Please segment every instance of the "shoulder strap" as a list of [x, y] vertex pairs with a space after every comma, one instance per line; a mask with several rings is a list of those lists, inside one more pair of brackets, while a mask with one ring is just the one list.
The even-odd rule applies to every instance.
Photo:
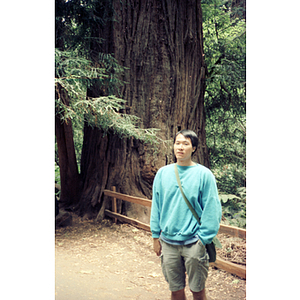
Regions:
[[180, 180], [178, 171], [176, 162], [174, 165], [174, 166], [176, 178], [182, 195], [187, 205], [196, 219], [199, 224], [200, 224], [200, 220], [199, 217], [194, 209], [187, 198], [186, 197], [183, 191]]

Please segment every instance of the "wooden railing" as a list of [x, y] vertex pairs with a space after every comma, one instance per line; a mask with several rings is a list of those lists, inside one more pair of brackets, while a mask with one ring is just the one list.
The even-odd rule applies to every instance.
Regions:
[[[128, 223], [132, 225], [142, 229], [150, 232], [150, 225], [129, 217], [125, 216], [121, 214], [117, 213], [116, 199], [118, 199], [138, 204], [145, 206], [151, 207], [152, 201], [148, 199], [131, 196], [119, 193], [115, 191], [115, 187], [113, 187], [113, 191], [109, 190], [104, 190], [104, 195], [112, 197], [112, 211], [105, 209], [105, 214], [110, 217], [116, 222], [119, 220], [122, 222]], [[233, 274], [245, 279], [246, 277], [246, 266], [240, 265], [223, 260], [223, 259], [218, 258], [214, 263], [210, 263], [210, 265], [226, 271]], [[220, 228], [218, 234], [222, 233], [241, 238], [246, 240], [246, 230], [236, 227], [220, 224]]]

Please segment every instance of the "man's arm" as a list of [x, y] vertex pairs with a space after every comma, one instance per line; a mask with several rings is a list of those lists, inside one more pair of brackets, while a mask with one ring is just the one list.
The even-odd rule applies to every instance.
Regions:
[[200, 228], [198, 234], [201, 240], [204, 245], [210, 243], [215, 235], [218, 233], [219, 228], [222, 215], [222, 210], [220, 200], [219, 200], [217, 187], [214, 175], [211, 173], [207, 173], [205, 179], [202, 194], [202, 201], [203, 209], [201, 217], [201, 223]]
[[161, 245], [159, 239], [161, 228], [160, 230], [159, 222], [160, 218], [159, 199], [159, 193], [157, 190], [157, 185], [159, 181], [157, 177], [159, 176], [157, 174], [154, 179], [152, 193], [151, 218], [150, 216], [150, 228], [152, 233], [153, 241], [153, 247], [154, 251], [157, 255], [157, 256], [161, 255]]

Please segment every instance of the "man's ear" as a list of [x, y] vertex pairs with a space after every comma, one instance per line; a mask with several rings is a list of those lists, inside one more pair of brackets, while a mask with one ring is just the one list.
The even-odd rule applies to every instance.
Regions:
[[193, 154], [196, 150], [196, 147], [193, 147], [193, 152], [192, 152]]

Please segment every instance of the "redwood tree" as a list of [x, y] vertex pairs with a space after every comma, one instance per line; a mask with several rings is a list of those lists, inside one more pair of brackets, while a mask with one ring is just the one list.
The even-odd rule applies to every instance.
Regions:
[[[94, 63], [97, 64], [101, 53], [113, 53], [115, 58], [121, 66], [127, 68], [122, 79], [125, 83], [118, 91], [118, 97], [127, 101], [123, 112], [140, 117], [138, 125], [142, 128], [160, 128], [157, 138], [160, 142], [156, 147], [143, 143], [137, 139], [132, 137], [121, 138], [111, 130], [105, 131], [100, 128], [84, 125], [84, 139], [81, 160], [81, 189], [79, 202], [77, 208], [81, 215], [87, 213], [102, 218], [108, 200], [103, 195], [103, 190], [116, 186], [119, 192], [132, 195], [151, 198], [152, 182], [157, 171], [160, 167], [173, 162], [172, 145], [173, 138], [178, 130], [186, 128], [193, 130], [198, 134], [200, 141], [198, 149], [195, 155], [195, 160], [204, 165], [209, 164], [205, 135], [204, 99], [205, 81], [205, 67], [203, 51], [202, 18], [201, 1], [145, 0], [135, 1], [131, 0], [117, 1], [103, 1], [111, 5], [103, 5], [92, 13], [97, 17], [103, 17], [106, 8], [111, 9], [105, 16], [109, 16], [107, 24], [93, 28], [92, 33], [93, 40], [104, 39], [102, 44], [91, 44], [91, 51]], [[128, 204], [123, 207], [126, 213], [147, 221], [147, 213], [144, 209]], [[107, 88], [95, 85], [88, 90], [91, 96], [96, 97], [106, 94]]]

